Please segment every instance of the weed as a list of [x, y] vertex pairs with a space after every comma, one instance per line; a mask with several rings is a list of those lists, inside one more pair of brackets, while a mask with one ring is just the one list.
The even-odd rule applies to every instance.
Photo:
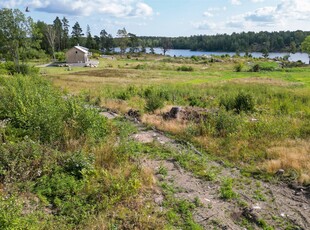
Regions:
[[220, 197], [223, 199], [229, 200], [237, 197], [237, 195], [233, 190], [233, 184], [234, 180], [231, 178], [225, 178], [222, 182], [220, 189]]
[[259, 201], [266, 201], [266, 198], [264, 194], [259, 190], [255, 190], [254, 193], [254, 194], [253, 198]]
[[158, 170], [157, 173], [163, 175], [163, 176], [167, 176], [168, 174], [167, 168], [162, 165], [160, 165]]

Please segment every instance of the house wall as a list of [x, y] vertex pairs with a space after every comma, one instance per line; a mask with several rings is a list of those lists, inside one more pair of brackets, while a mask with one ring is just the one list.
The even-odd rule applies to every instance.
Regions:
[[88, 59], [87, 54], [75, 48], [72, 48], [66, 52], [66, 62], [69, 63], [82, 63], [80, 62], [84, 63], [88, 61]]

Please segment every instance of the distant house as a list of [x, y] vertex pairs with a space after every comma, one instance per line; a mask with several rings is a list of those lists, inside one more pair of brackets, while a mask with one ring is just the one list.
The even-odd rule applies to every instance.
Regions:
[[70, 49], [66, 52], [66, 62], [69, 63], [85, 63], [89, 62], [89, 59], [92, 54], [91, 53], [87, 48], [77, 45]]

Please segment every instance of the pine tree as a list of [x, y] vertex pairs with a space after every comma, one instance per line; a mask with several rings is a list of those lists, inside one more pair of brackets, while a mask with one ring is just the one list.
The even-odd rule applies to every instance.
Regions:
[[81, 33], [83, 32], [81, 27], [80, 26], [78, 22], [76, 22], [72, 28], [72, 33], [71, 31], [72, 37], [72, 38], [74, 45], [76, 45], [80, 44], [81, 40], [81, 37], [85, 34]]

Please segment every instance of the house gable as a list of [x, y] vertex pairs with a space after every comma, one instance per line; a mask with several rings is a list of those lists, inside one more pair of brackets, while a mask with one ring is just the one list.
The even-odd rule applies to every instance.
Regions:
[[66, 52], [66, 62], [69, 63], [85, 63], [89, 61], [89, 59], [90, 53], [89, 53], [87, 48], [80, 46], [74, 46]]

